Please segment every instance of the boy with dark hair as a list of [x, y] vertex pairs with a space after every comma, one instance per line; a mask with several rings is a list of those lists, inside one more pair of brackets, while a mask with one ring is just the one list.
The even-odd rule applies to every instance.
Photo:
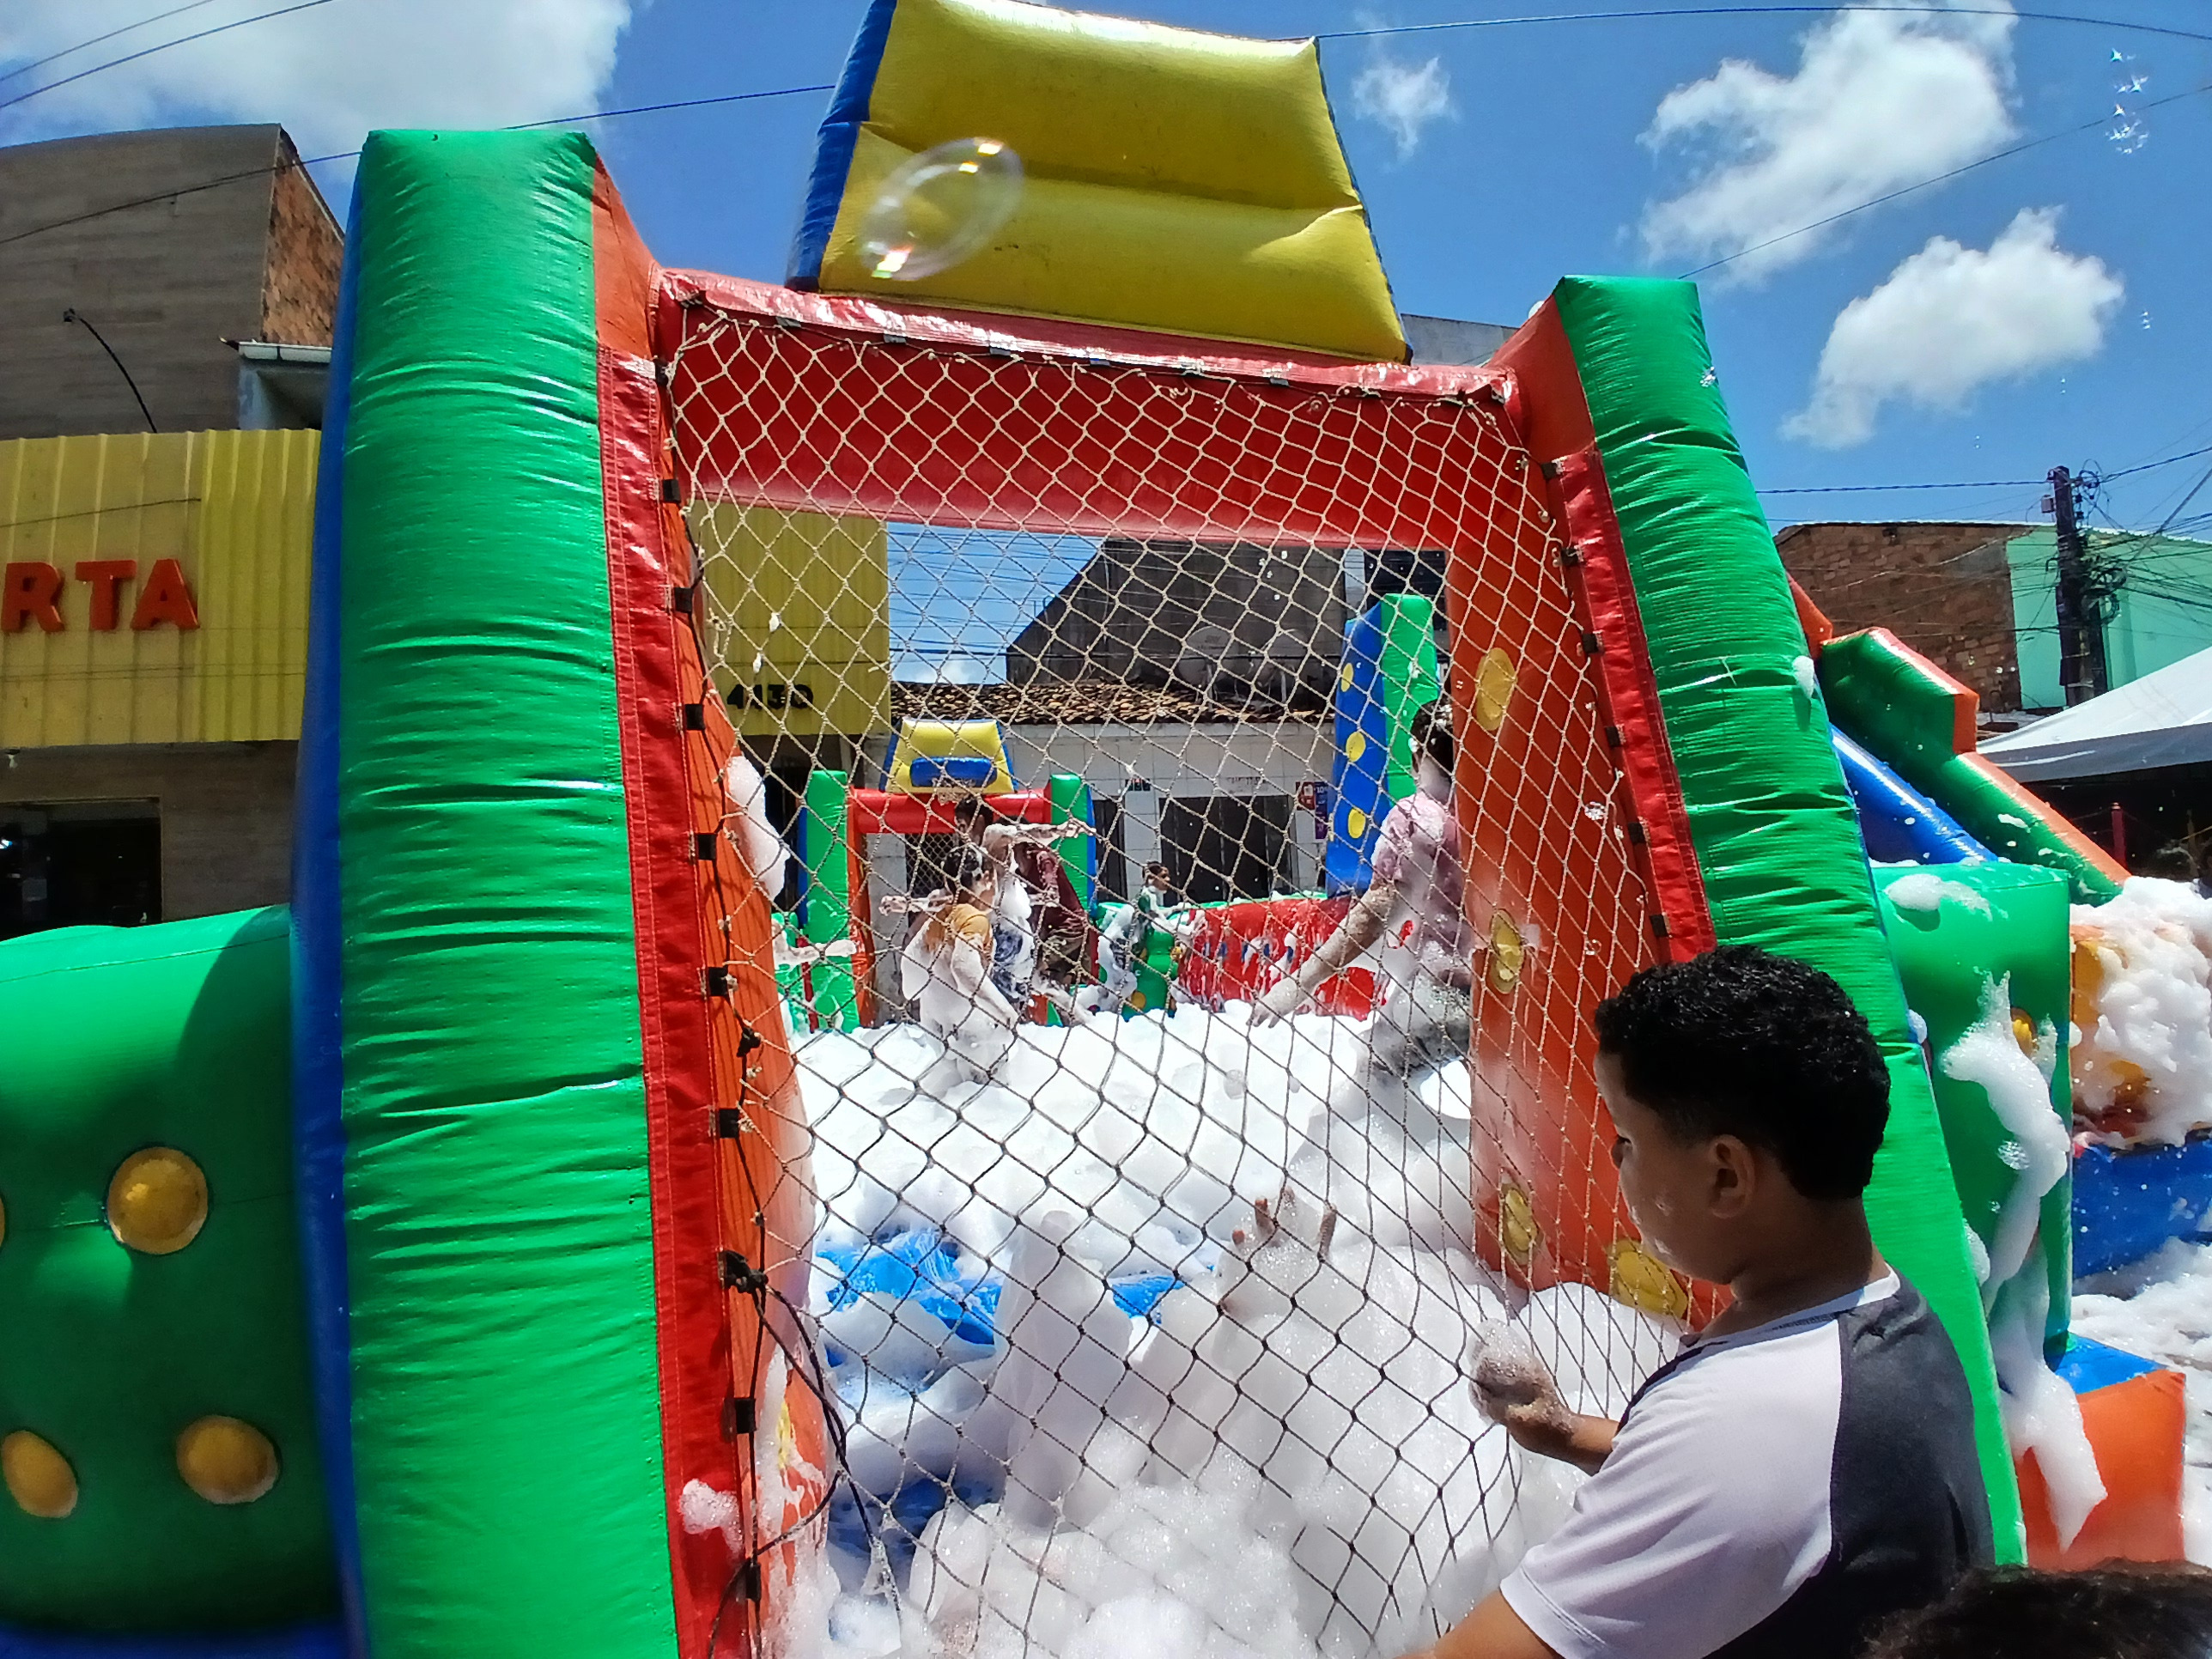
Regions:
[[1966, 1377], [1948, 1338], [1919, 1294], [1886, 1265], [1874, 1246], [1861, 1201], [1888, 1115], [1888, 1073], [1868, 1025], [1834, 980], [1806, 964], [1741, 945], [1643, 971], [1596, 1011], [1598, 1085], [1614, 1122], [1621, 1194], [1649, 1251], [1685, 1275], [1728, 1285], [1733, 1304], [1644, 1383], [1619, 1422], [1571, 1412], [1533, 1355], [1500, 1342], [1478, 1359], [1473, 1382], [1480, 1403], [1522, 1446], [1591, 1470], [1566, 1523], [1431, 1652], [1435, 1659], [1752, 1658], [1847, 1659], [1882, 1619], [1938, 1599], [1966, 1570], [1990, 1560], [1991, 1534]]

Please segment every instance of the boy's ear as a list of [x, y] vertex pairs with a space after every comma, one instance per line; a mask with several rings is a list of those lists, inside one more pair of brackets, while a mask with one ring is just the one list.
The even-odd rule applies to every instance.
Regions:
[[1762, 1172], [1759, 1157], [1750, 1145], [1738, 1136], [1725, 1133], [1716, 1136], [1708, 1143], [1706, 1155], [1710, 1179], [1709, 1200], [1712, 1214], [1717, 1219], [1735, 1219], [1747, 1210], [1757, 1192]]

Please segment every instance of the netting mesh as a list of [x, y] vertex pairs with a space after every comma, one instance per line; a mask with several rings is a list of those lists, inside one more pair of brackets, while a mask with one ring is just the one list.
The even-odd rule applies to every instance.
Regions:
[[[1540, 475], [1486, 384], [1113, 356], [943, 327], [919, 339], [793, 320], [695, 294], [682, 305], [662, 372], [698, 580], [694, 612], [708, 675], [738, 732], [731, 817], [777, 907], [778, 974], [805, 1118], [741, 1165], [768, 1261], [809, 1263], [775, 1367], [819, 1394], [833, 1429], [817, 1553], [772, 1596], [765, 1629], [790, 1651], [1008, 1654], [1397, 1652], [1448, 1628], [1556, 1520], [1571, 1488], [1480, 1419], [1464, 1382], [1470, 1339], [1494, 1321], [1523, 1327], [1583, 1408], [1615, 1411], [1662, 1354], [1683, 1288], [1632, 1244], [1613, 1191], [1583, 1036], [1589, 1007], [1652, 956], [1650, 927], [1570, 568]], [[1456, 772], [1422, 791], [1413, 715], [1446, 688]], [[798, 1451], [762, 1426], [759, 1485], [782, 1491]]]

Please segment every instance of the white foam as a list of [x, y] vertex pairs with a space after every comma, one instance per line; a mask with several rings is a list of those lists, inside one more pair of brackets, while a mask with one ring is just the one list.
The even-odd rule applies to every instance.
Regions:
[[2001, 1405], [2008, 1440], [2015, 1457], [2033, 1452], [2049, 1492], [2051, 1519], [2062, 1548], [2070, 1547], [2089, 1514], [2106, 1494], [2074, 1389], [2044, 1363], [2044, 1346], [2049, 1310], [2049, 1284], [2040, 1274], [2024, 1272], [2004, 1287], [1990, 1320], [1992, 1353], [2002, 1389]]
[[2094, 953], [2101, 971], [2091, 1000], [2094, 1020], [2078, 1028], [2070, 1059], [2077, 1111], [2092, 1120], [2111, 1115], [2123, 1101], [2136, 1097], [2141, 1121], [2129, 1123], [2113, 1115], [2100, 1138], [2113, 1141], [2179, 1142], [2194, 1128], [2212, 1123], [2212, 902], [2183, 883], [2132, 877], [2118, 896], [2098, 907], [2075, 906], [2071, 920], [2075, 939]]
[[1897, 909], [1940, 916], [1941, 908], [1947, 901], [1966, 910], [1987, 917], [1991, 912], [1988, 898], [1970, 885], [1928, 872], [1901, 876], [1888, 882], [1882, 890], [1885, 897]]
[[2044, 1197], [2068, 1174], [2071, 1141], [2068, 1127], [2052, 1108], [2046, 1075], [2021, 1047], [2012, 1024], [2009, 975], [2001, 981], [1984, 981], [1979, 1018], [1940, 1056], [1940, 1069], [1948, 1077], [1982, 1087], [1991, 1109], [2011, 1139], [2003, 1150], [2003, 1160], [2017, 1172], [2000, 1207], [1984, 1280], [1988, 1302], [2027, 1264], [2038, 1275], [2046, 1271], [2039, 1251], [2030, 1264]]
[[[818, 1273], [816, 1308], [844, 1359], [836, 1370], [854, 1481], [884, 1498], [920, 1477], [963, 1489], [926, 1527], [900, 1604], [904, 1651], [1083, 1659], [1354, 1656], [1419, 1645], [1464, 1614], [1565, 1512], [1580, 1476], [1522, 1455], [1476, 1411], [1462, 1363], [1474, 1328], [1506, 1314], [1506, 1299], [1470, 1255], [1469, 1085], [1463, 1066], [1413, 1086], [1366, 1072], [1366, 1030], [1344, 1019], [1305, 1016], [1255, 1031], [1239, 1008], [1018, 1030], [1006, 1060], [981, 1085], [948, 1079], [939, 1043], [915, 1027], [803, 1036], [798, 1045], [826, 1240], [848, 1249], [906, 1225], [939, 1228], [1001, 1280], [994, 1349], [983, 1353], [916, 1300], [864, 1294], [830, 1314]], [[1659, 1326], [1586, 1286], [1565, 1286], [1528, 1297], [1516, 1320], [1577, 1406], [1614, 1412], [1671, 1344]], [[889, 1587], [865, 1559], [840, 1555], [846, 1595], [815, 1621], [822, 1652], [852, 1659], [887, 1650]], [[1109, 1280], [1171, 1273], [1182, 1277], [1148, 1320], [1132, 1322], [1111, 1300]]]

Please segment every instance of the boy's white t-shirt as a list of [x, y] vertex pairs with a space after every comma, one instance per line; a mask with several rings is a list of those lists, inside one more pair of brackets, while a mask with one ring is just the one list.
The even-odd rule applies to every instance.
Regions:
[[1972, 1428], [1972, 1402], [1954, 1351], [1918, 1294], [1892, 1273], [1850, 1294], [1771, 1323], [1687, 1346], [1633, 1401], [1605, 1464], [1582, 1488], [1561, 1531], [1527, 1556], [1500, 1591], [1532, 1632], [1566, 1659], [1703, 1659], [1705, 1655], [1849, 1654], [1878, 1617], [1937, 1595], [1967, 1565], [1990, 1559], [1989, 1520]]

